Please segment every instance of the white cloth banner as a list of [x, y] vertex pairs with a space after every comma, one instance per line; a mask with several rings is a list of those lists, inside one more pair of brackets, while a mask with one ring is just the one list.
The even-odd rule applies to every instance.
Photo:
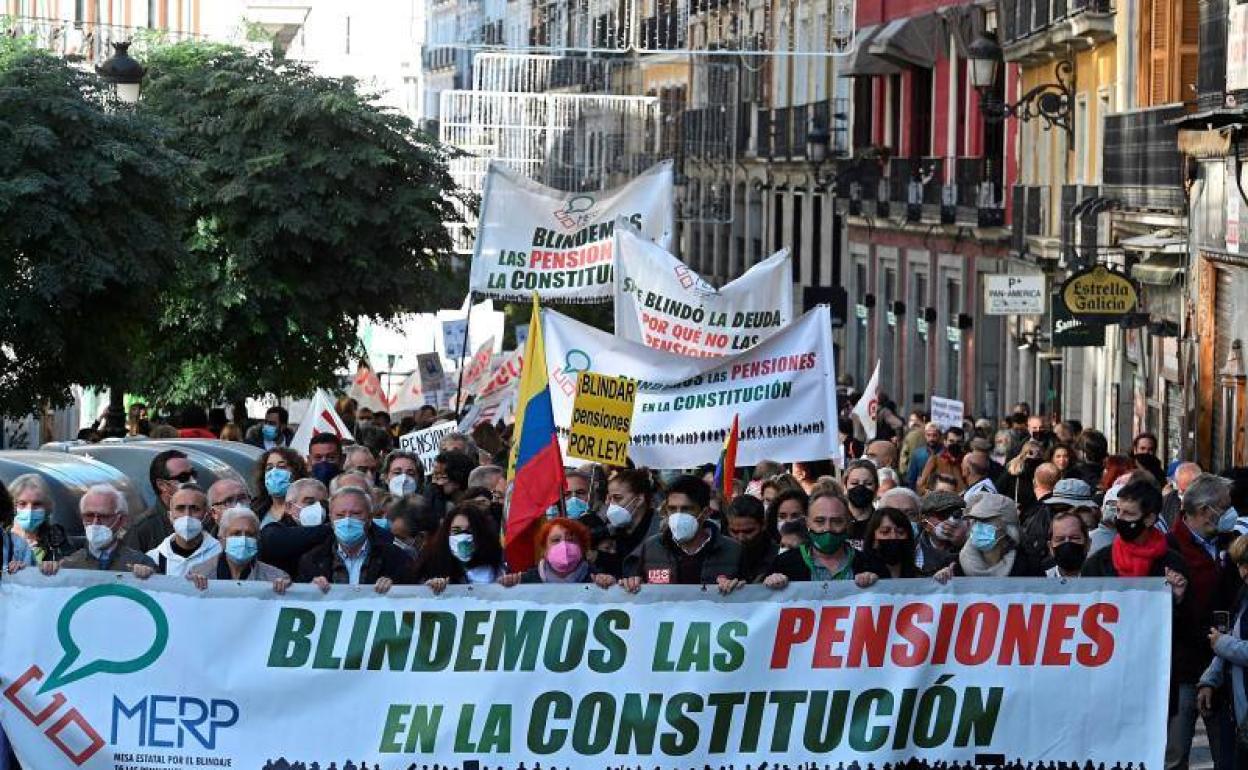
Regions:
[[383, 597], [368, 588], [296, 586], [280, 597], [265, 583], [213, 581], [202, 594], [185, 580], [153, 576], [149, 581], [70, 569], [51, 579], [29, 570], [0, 581], [5, 617], [0, 655], [0, 720], [23, 766], [40, 770], [180, 770], [209, 767], [246, 769], [348, 766], [401, 770], [410, 766], [477, 767], [663, 768], [856, 763], [861, 767], [936, 760], [984, 767], [1057, 761], [1108, 766], [1162, 768], [1166, 722], [1171, 603], [1162, 579], [959, 579], [944, 587], [930, 580], [886, 580], [864, 592], [848, 581], [797, 584], [779, 593], [753, 585], [724, 598], [695, 586], [648, 587], [635, 596], [577, 586], [453, 586], [436, 599], [423, 587], [396, 587]]
[[318, 388], [292, 440], [291, 447], [306, 457], [313, 437], [321, 433], [333, 433], [345, 442], [354, 441], [353, 437], [335, 410], [334, 401], [325, 390]]
[[752, 347], [792, 322], [793, 288], [790, 257], [787, 249], [777, 252], [718, 290], [673, 255], [632, 231], [621, 219], [615, 225], [614, 241], [616, 281], [615, 308], [615, 334], [652, 348], [697, 357], [718, 357], [737, 353]]
[[624, 217], [645, 236], [668, 249], [674, 232], [673, 166], [669, 160], [655, 165], [624, 186], [608, 190], [580, 193], [559, 191], [537, 183], [496, 162], [490, 163], [486, 176], [470, 277], [470, 290], [483, 296], [514, 302], [528, 302], [535, 291], [544, 302], [565, 303], [610, 302], [614, 292], [612, 234], [617, 217]]
[[390, 407], [377, 374], [368, 365], [360, 364], [347, 396], [357, 401], [357, 408], [365, 407], [373, 411], [388, 411]]
[[688, 468], [717, 461], [734, 417], [739, 416], [740, 433], [737, 464], [745, 467], [766, 459], [784, 462], [841, 458], [835, 391], [836, 379], [828, 308], [820, 305], [745, 354], [716, 358], [694, 358], [652, 349], [600, 331], [555, 312], [543, 311], [543, 327], [554, 419], [565, 455], [579, 371], [586, 370], [608, 376], [626, 376], [640, 381], [631, 425], [632, 437], [628, 455], [637, 465], [655, 468]]

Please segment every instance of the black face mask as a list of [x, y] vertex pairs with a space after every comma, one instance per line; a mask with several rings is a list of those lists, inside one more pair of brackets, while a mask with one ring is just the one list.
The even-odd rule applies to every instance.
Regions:
[[927, 442], [927, 446], [933, 450], [938, 450], [942, 443], [938, 440], [931, 442]]
[[1030, 437], [1034, 440], [1044, 443], [1047, 442], [1049, 435], [1047, 431], [1042, 430], [1030, 434]]
[[950, 454], [955, 457], [961, 457], [963, 453], [963, 448], [961, 444], [955, 443], [951, 443], [946, 446]]
[[1133, 521], [1129, 521], [1118, 519], [1116, 523], [1116, 531], [1125, 541], [1133, 541], [1140, 537], [1148, 528], [1143, 519]]
[[1074, 572], [1080, 569], [1086, 559], [1086, 550], [1083, 544], [1071, 542], [1065, 542], [1060, 544], [1053, 549], [1055, 560], [1059, 568], [1067, 572]]
[[877, 540], [875, 546], [875, 552], [885, 564], [892, 566], [900, 564], [912, 556], [913, 550], [911, 542], [907, 540]]
[[851, 504], [856, 508], [862, 509], [870, 506], [874, 499], [875, 495], [874, 490], [863, 485], [859, 485], [850, 488], [847, 492], [847, 496]]

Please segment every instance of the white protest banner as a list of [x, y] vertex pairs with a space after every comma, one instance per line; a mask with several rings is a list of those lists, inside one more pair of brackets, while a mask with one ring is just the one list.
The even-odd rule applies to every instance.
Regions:
[[791, 322], [793, 305], [791, 263], [787, 249], [777, 252], [718, 290], [668, 252], [633, 232], [622, 219], [615, 226], [614, 244], [616, 264], [615, 334], [655, 349], [699, 357], [719, 357], [749, 349]]
[[400, 449], [416, 453], [420, 456], [426, 475], [432, 472], [434, 461], [440, 450], [440, 441], [447, 435], [457, 430], [457, 423], [448, 420], [436, 423], [429, 427], [406, 434], [399, 438]]
[[481, 395], [487, 396], [500, 390], [507, 389], [514, 391], [518, 388], [519, 379], [522, 371], [523, 357], [523, 348], [506, 354], [490, 374], [487, 380], [481, 385]]
[[494, 340], [492, 336], [481, 346], [465, 364], [463, 375], [462, 389], [464, 396], [473, 395], [479, 392], [482, 387], [487, 383], [494, 346]]
[[479, 397], [470, 404], [467, 411], [458, 423], [460, 432], [470, 433], [477, 425], [484, 423], [494, 424], [500, 421], [507, 421], [514, 415], [518, 384], [517, 380], [516, 386], [494, 390], [490, 393]]
[[409, 374], [393, 395], [391, 410], [394, 414], [415, 411], [426, 403], [420, 370], [416, 369]]
[[292, 440], [291, 447], [306, 457], [312, 439], [316, 434], [329, 433], [337, 435], [342, 441], [354, 441], [353, 437], [335, 410], [334, 400], [324, 389], [318, 389], [311, 400], [308, 408]]
[[380, 767], [391, 770], [417, 765], [563, 768], [773, 766], [804, 764], [891, 767], [954, 762], [981, 767], [1065, 763], [1162, 768], [1166, 730], [1170, 649], [1172, 599], [1162, 579], [1031, 579], [885, 580], [865, 592], [848, 581], [800, 583], [779, 592], [751, 585], [723, 598], [698, 586], [652, 586], [635, 595], [559, 585], [450, 587], [435, 600], [424, 587], [395, 586], [387, 596], [362, 587], [296, 585], [281, 597], [265, 582], [213, 580], [202, 593], [186, 580], [157, 576], [145, 581], [87, 570], [63, 570], [53, 578], [29, 569], [0, 581], [5, 616], [0, 647], [0, 720], [22, 766], [39, 770], [181, 770], [192, 768]]
[[985, 298], [984, 315], [1045, 315], [1048, 296], [1045, 275], [1001, 274], [1003, 275], [985, 275]]
[[852, 414], [858, 421], [861, 426], [868, 441], [874, 440], [877, 432], [877, 416], [879, 404], [879, 387], [880, 363], [877, 359], [877, 364], [872, 375], [866, 387], [853, 408]]
[[453, 362], [457, 362], [466, 355], [465, 343], [468, 330], [468, 319], [462, 319], [446, 320], [442, 321], [443, 349], [447, 358]]
[[674, 228], [673, 164], [663, 160], [622, 187], [596, 192], [562, 192], [539, 184], [494, 161], [490, 163], [485, 179], [470, 278], [470, 290], [480, 295], [513, 302], [528, 302], [535, 290], [543, 302], [566, 303], [610, 302], [614, 292], [612, 234], [617, 217], [623, 217], [645, 237], [669, 248]]
[[943, 432], [951, 427], [962, 427], [964, 411], [964, 405], [961, 401], [935, 396], [931, 396], [931, 421], [938, 425]]
[[603, 332], [550, 310], [543, 311], [543, 328], [554, 417], [565, 455], [579, 371], [591, 371], [608, 376], [625, 376], [639, 381], [631, 429], [633, 439], [627, 454], [639, 466], [655, 468], [687, 468], [717, 461], [734, 415], [739, 415], [740, 434], [737, 464], [744, 467], [768, 459], [784, 462], [817, 459], [839, 459], [843, 451], [838, 437], [834, 363], [828, 307], [819, 306], [746, 353], [717, 358], [694, 358], [652, 349]]

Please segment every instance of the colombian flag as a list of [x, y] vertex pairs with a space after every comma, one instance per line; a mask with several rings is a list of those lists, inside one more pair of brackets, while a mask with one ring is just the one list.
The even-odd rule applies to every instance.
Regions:
[[505, 554], [510, 571], [521, 571], [535, 565], [534, 537], [547, 509], [561, 500], [566, 483], [553, 414], [537, 295], [534, 294], [531, 319], [524, 354], [516, 406], [516, 417], [508, 474], [512, 484], [505, 529]]
[[733, 483], [736, 472], [736, 459], [739, 435], [738, 416], [734, 414], [734, 418], [731, 428], [726, 437], [717, 465], [714, 478], [714, 485], [716, 490], [720, 491], [724, 502], [731, 500], [733, 495]]

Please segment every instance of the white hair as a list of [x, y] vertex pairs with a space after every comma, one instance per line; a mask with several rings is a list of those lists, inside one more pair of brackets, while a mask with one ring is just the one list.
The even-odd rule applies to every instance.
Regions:
[[250, 508], [243, 506], [233, 506], [221, 513], [217, 524], [218, 528], [218, 532], [223, 533], [227, 531], [232, 523], [237, 519], [242, 518], [248, 518], [255, 522], [258, 531], [260, 524], [258, 516]]
[[115, 513], [124, 515], [128, 515], [128, 503], [124, 494], [111, 484], [99, 483], [89, 487], [79, 500], [79, 511], [81, 516], [85, 511], [85, 501], [88, 496], [95, 495], [110, 497], [114, 502]]
[[897, 485], [900, 485], [901, 481], [897, 471], [890, 467], [882, 467], [878, 469], [877, 474], [879, 482], [890, 481]]
[[[880, 507], [896, 507], [888, 504], [889, 498], [903, 497], [912, 505], [915, 512], [920, 511], [922, 507], [922, 501], [918, 494], [908, 488], [901, 486], [897, 486], [887, 491], [880, 496]], [[880, 475], [884, 475], [883, 469]]]
[[307, 486], [313, 486], [321, 493], [328, 496], [329, 492], [325, 486], [320, 480], [313, 477], [305, 477], [292, 482], [288, 489], [286, 499], [296, 499], [303, 494], [302, 489]]
[[37, 473], [27, 473], [18, 476], [8, 485], [9, 496], [15, 500], [20, 493], [32, 488], [38, 490], [43, 500], [45, 512], [50, 520], [54, 507], [54, 503], [49, 486], [43, 476]]
[[368, 491], [357, 486], [344, 486], [334, 492], [330, 497], [327, 506], [327, 510], [332, 510], [333, 503], [338, 499], [349, 495], [358, 497], [364, 501], [368, 514], [371, 516], [374, 507], [372, 497]]
[[358, 471], [347, 471], [336, 476], [331, 481], [329, 488], [331, 496], [336, 494], [339, 490], [350, 487], [366, 489], [353, 481], [350, 477], [357, 477], [364, 480], [367, 485], [368, 481], [366, 474]]

